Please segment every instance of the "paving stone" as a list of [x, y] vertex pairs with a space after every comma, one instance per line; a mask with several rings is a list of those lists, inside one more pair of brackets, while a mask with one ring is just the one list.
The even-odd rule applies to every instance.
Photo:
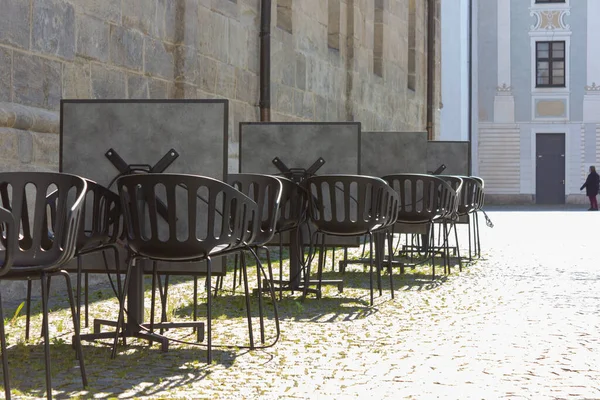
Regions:
[[[109, 352], [105, 346], [85, 346], [89, 358], [88, 373], [93, 379], [88, 390], [81, 397], [191, 398], [204, 397], [259, 399], [309, 399], [486, 398], [600, 398], [600, 315], [599, 311], [600, 275], [597, 266], [597, 249], [589, 212], [573, 210], [532, 211], [490, 207], [488, 213], [495, 225], [493, 229], [481, 226], [483, 258], [432, 282], [430, 275], [401, 277], [395, 270], [396, 283], [395, 298], [391, 298], [384, 279], [384, 296], [376, 297], [374, 307], [368, 307], [368, 290], [351, 287], [354, 268], [345, 275], [347, 286], [342, 294], [333, 289], [320, 300], [309, 298], [302, 302], [286, 298], [280, 303], [281, 339], [275, 346], [253, 351], [230, 349], [216, 349], [216, 362], [209, 366], [204, 365], [204, 349], [173, 346], [167, 354], [144, 346], [122, 353], [104, 369], [95, 364]], [[246, 337], [244, 317], [233, 322], [228, 314], [213, 321], [214, 338], [222, 340], [232, 333]], [[77, 374], [64, 374], [54, 381], [70, 380], [66, 386], [74, 391], [58, 390], [54, 395], [68, 397], [80, 392]], [[21, 382], [16, 387], [25, 392], [24, 399], [39, 396], [39, 392], [29, 389], [28, 383]], [[192, 291], [191, 281], [180, 287], [170, 286], [170, 296], [178, 297], [178, 290]], [[467, 237], [466, 226], [460, 226], [459, 232], [463, 252]], [[18, 346], [12, 346], [8, 355], [18, 352]], [[127, 367], [127, 377], [118, 376]], [[16, 328], [9, 323], [9, 333]]]

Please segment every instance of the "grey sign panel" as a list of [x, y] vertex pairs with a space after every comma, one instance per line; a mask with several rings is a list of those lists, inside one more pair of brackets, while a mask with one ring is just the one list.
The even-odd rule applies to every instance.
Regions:
[[361, 136], [361, 174], [366, 175], [379, 177], [399, 173], [426, 173], [427, 169], [427, 132], [363, 132]]
[[[360, 174], [360, 158], [361, 126], [359, 122], [335, 122], [315, 123], [311, 122], [287, 123], [271, 122], [273, 123], [240, 123], [240, 146], [239, 150], [240, 164], [240, 173], [256, 173], [279, 174], [280, 170], [273, 165], [273, 160], [276, 156], [289, 168], [309, 168], [321, 157], [325, 160], [325, 164], [316, 172], [317, 175], [330, 174]], [[354, 238], [335, 237], [328, 235], [325, 245], [332, 246], [358, 246], [358, 239]], [[289, 244], [289, 237], [285, 233], [282, 239], [284, 244]], [[277, 239], [273, 244], [278, 243]]]
[[62, 100], [61, 107], [60, 171], [76, 173], [106, 186], [119, 173], [104, 155], [110, 148], [114, 149], [127, 164], [148, 164], [152, 166], [162, 158], [171, 148], [180, 155], [165, 172], [186, 173], [208, 176], [218, 179], [224, 179], [227, 169], [227, 139], [228, 105], [227, 100], [135, 100], [131, 101], [123, 100], [106, 101], [90, 100]]
[[276, 174], [281, 172], [271, 163], [276, 156], [289, 168], [309, 168], [320, 156], [325, 160], [325, 164], [318, 170], [317, 174], [332, 174], [336, 173], [351, 174], [360, 174], [360, 151], [361, 129], [360, 122], [346, 122], [342, 123], [240, 123], [240, 173], [259, 173]]
[[[173, 148], [180, 156], [163, 172], [202, 175], [224, 180], [227, 172], [228, 148], [228, 100], [62, 100], [61, 105], [60, 153], [60, 171], [79, 175], [108, 186], [120, 172], [105, 155], [111, 148], [129, 165], [136, 164], [153, 166]], [[84, 264], [86, 269], [100, 272], [104, 270], [103, 262], [95, 258]], [[181, 272], [199, 270], [197, 265], [177, 263]], [[215, 262], [215, 269], [221, 269], [225, 263]], [[176, 273], [178, 269], [172, 266], [170, 272]], [[161, 269], [167, 264], [161, 263]]]
[[435, 171], [443, 163], [447, 168], [441, 173], [445, 175], [469, 175], [469, 165], [470, 161], [469, 150], [469, 142], [465, 141], [429, 141], [427, 145], [427, 171]]

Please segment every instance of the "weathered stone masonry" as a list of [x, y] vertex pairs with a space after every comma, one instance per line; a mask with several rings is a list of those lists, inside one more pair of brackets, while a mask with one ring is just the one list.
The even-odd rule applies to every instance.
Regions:
[[[260, 0], [0, 0], [0, 170], [58, 169], [58, 111], [61, 98], [227, 98], [230, 102], [231, 163], [235, 168], [238, 121], [258, 121], [259, 52]], [[402, 0], [273, 0], [272, 19], [272, 72], [271, 97], [273, 121], [361, 121], [365, 131], [425, 130], [426, 98], [426, 2], [416, 1], [415, 24], [415, 91], [408, 89], [409, 1]], [[439, 61], [436, 76], [439, 82]]]

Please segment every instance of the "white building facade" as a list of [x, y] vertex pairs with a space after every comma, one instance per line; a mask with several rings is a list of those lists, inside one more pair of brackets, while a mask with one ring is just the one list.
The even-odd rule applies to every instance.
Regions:
[[600, 17], [600, 2], [596, 0], [500, 0], [479, 2], [477, 20], [477, 79], [478, 83], [477, 102], [478, 121], [476, 162], [478, 175], [485, 179], [489, 202], [528, 202], [542, 204], [555, 204], [586, 201], [579, 189], [586, 176], [589, 166], [597, 164], [599, 156], [600, 91], [596, 87], [600, 82], [600, 30], [594, 20]]
[[[464, 70], [470, 67], [463, 59], [461, 68], [456, 62], [445, 63], [457, 54], [444, 57], [444, 47], [451, 39], [444, 36], [444, 24], [459, 31], [465, 27], [464, 18], [458, 18], [450, 11], [442, 15], [442, 140], [465, 140], [465, 131], [472, 142], [472, 173], [482, 177], [486, 183], [487, 203], [529, 203], [546, 204], [583, 203], [588, 201], [579, 189], [591, 164], [600, 167], [600, 23], [600, 0], [495, 0], [475, 1], [465, 0], [466, 7], [471, 7], [472, 34], [461, 45], [471, 48], [472, 74], [464, 79]], [[463, 128], [470, 117], [447, 108], [448, 104], [464, 103], [462, 92], [452, 89], [458, 85], [464, 88], [470, 86], [471, 134]]]

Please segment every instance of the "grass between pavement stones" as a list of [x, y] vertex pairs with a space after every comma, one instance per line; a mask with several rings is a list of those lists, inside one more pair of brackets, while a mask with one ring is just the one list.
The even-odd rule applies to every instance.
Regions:
[[[110, 359], [111, 340], [83, 343], [89, 386], [82, 389], [78, 365], [71, 346], [73, 326], [66, 296], [59, 294], [50, 298], [50, 329], [52, 373], [54, 394], [71, 398], [109, 398], [129, 393], [129, 397], [186, 397], [186, 390], [191, 390], [199, 380], [211, 380], [211, 385], [228, 385], [228, 380], [212, 382], [211, 375], [217, 366], [228, 370], [244, 355], [248, 353], [248, 329], [243, 291], [239, 285], [233, 292], [233, 257], [228, 257], [228, 273], [225, 278], [222, 291], [213, 300], [213, 365], [206, 365], [206, 346], [194, 344], [195, 336], [190, 329], [177, 329], [165, 332], [168, 337], [187, 343], [171, 342], [169, 352], [163, 354], [157, 344], [149, 345], [147, 341], [128, 339], [127, 346], [120, 345], [117, 359]], [[365, 319], [378, 310], [378, 303], [390, 300], [387, 274], [382, 277], [383, 298], [375, 290], [375, 307], [369, 307], [369, 269], [360, 265], [349, 265], [344, 275], [332, 270], [331, 250], [323, 273], [325, 279], [344, 278], [344, 287], [341, 293], [336, 286], [324, 286], [321, 300], [312, 295], [303, 301], [299, 292], [284, 292], [282, 300], [277, 302], [282, 328], [282, 338], [269, 352], [257, 350], [259, 362], [267, 363], [274, 357], [279, 357], [281, 362], [306, 349], [300, 348], [278, 354], [278, 349], [301, 344], [293, 332], [301, 324], [341, 323]], [[19, 398], [35, 398], [45, 396], [43, 343], [41, 336], [41, 306], [38, 300], [32, 306], [31, 334], [29, 342], [24, 342], [25, 323], [24, 308], [5, 311], [5, 320], [12, 393]], [[193, 299], [193, 281], [188, 277], [171, 276], [169, 286], [167, 317], [169, 321], [192, 321]], [[442, 273], [441, 259], [436, 260], [438, 278], [431, 280], [431, 266], [426, 262], [413, 268], [407, 268], [404, 274], [399, 274], [399, 268], [394, 268], [394, 282], [396, 291], [417, 291], [435, 288], [447, 279]], [[82, 333], [91, 332], [93, 318], [117, 318], [118, 304], [111, 287], [97, 287], [90, 294], [90, 328], [82, 328]], [[266, 314], [266, 346], [272, 343], [275, 337], [272, 304], [266, 294], [263, 298]], [[254, 337], [257, 346], [262, 346], [258, 328], [257, 296], [253, 296], [251, 305]], [[204, 278], [199, 278], [199, 321], [206, 320]], [[145, 279], [145, 306], [146, 321], [150, 319], [151, 276]], [[250, 264], [248, 269], [252, 287], [256, 286], [256, 265]], [[349, 259], [358, 259], [364, 252], [360, 249], [349, 249]], [[335, 255], [336, 263], [343, 258], [343, 251], [338, 249]], [[160, 319], [160, 305], [155, 310], [155, 320]], [[278, 275], [278, 262], [273, 262], [274, 275]], [[278, 259], [278, 252], [272, 251], [272, 260]], [[284, 272], [290, 261], [284, 257]], [[325, 338], [315, 337], [313, 341], [318, 342]], [[313, 272], [317, 268], [313, 260]]]

